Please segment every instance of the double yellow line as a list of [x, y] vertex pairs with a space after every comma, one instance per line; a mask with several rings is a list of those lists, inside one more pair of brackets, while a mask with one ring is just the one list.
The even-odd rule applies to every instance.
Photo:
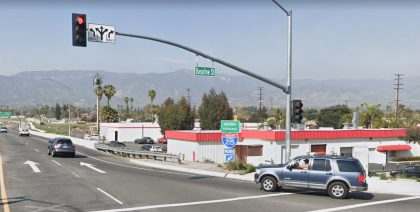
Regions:
[[3, 163], [1, 153], [0, 156], [0, 182], [1, 196], [4, 212], [10, 212], [10, 208], [9, 207], [7, 193], [6, 191], [4, 178], [3, 171]]

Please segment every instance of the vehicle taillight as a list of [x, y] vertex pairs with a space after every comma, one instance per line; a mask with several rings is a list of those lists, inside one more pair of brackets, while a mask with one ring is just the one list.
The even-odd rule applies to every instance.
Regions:
[[61, 145], [57, 144], [53, 147], [55, 148], [59, 148], [60, 146]]
[[364, 183], [365, 181], [365, 177], [362, 173], [362, 175], [359, 175], [357, 181], [359, 183]]

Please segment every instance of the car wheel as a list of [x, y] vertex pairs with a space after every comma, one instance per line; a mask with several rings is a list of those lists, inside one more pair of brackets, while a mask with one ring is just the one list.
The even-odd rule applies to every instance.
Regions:
[[348, 189], [346, 185], [344, 183], [340, 182], [333, 182], [328, 188], [328, 192], [330, 196], [331, 197], [337, 199], [344, 199], [348, 194]]
[[75, 153], [72, 153], [71, 156], [73, 158], [75, 158]]
[[270, 176], [267, 176], [263, 178], [261, 182], [261, 187], [264, 191], [271, 192], [277, 191], [278, 188], [277, 181], [274, 177]]
[[51, 155], [53, 156], [51, 157], [56, 157], [56, 153], [54, 149], [53, 148]]

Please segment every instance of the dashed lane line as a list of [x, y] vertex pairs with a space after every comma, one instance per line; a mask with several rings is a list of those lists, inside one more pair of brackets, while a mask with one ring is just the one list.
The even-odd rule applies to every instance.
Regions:
[[39, 152], [39, 150], [37, 149], [33, 149], [37, 152]]
[[95, 188], [98, 190], [115, 201], [116, 202], [122, 205], [123, 203], [122, 202], [111, 195], [99, 188]]
[[63, 166], [61, 164], [54, 160], [52, 160], [53, 162], [60, 166]]
[[73, 172], [71, 172], [72, 174], [78, 178], [80, 178], [80, 176]]

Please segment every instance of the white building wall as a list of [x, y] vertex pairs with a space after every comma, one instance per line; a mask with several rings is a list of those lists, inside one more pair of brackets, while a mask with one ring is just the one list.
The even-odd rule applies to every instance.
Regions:
[[198, 151], [197, 155], [198, 155], [197, 159], [201, 162], [203, 162], [207, 159], [216, 163], [224, 163], [225, 161], [225, 157], [224, 152], [225, 146], [220, 142], [198, 142]]
[[182, 140], [168, 139], [167, 148], [167, 153], [174, 154], [178, 155], [181, 154], [181, 158], [182, 160], [193, 161], [193, 155], [195, 151], [196, 156], [196, 160], [198, 159], [197, 155], [198, 151], [198, 144], [197, 142], [187, 141]]
[[100, 126], [101, 130], [100, 131], [101, 137], [104, 136], [106, 137], [106, 140], [115, 140], [115, 131], [118, 131], [118, 141], [133, 142], [136, 138], [148, 137], [152, 137], [155, 141], [159, 138], [163, 136], [160, 131], [160, 126], [156, 123], [145, 122], [143, 123], [101, 123]]

